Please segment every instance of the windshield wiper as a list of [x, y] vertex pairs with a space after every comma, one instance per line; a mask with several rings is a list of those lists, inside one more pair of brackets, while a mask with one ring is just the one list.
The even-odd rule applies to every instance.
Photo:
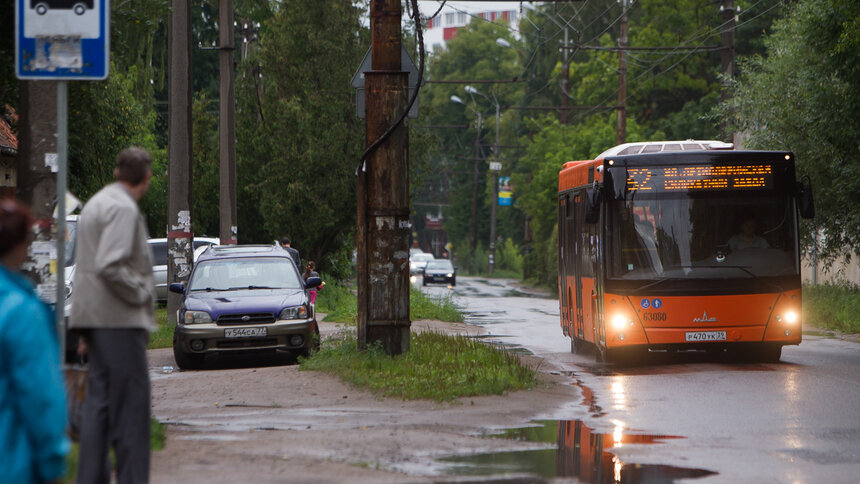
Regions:
[[693, 269], [698, 268], [708, 268], [712, 269], [729, 268], [733, 268], [741, 270], [749, 275], [753, 278], [765, 284], [777, 289], [780, 293], [784, 292], [781, 286], [767, 280], [757, 275], [753, 272], [748, 269], [748, 266], [728, 265], [708, 265], [704, 266], [680, 266], [683, 268], [689, 268]]
[[280, 287], [261, 286], [253, 285], [247, 285], [249, 286], [244, 286], [232, 287], [225, 290], [247, 290], [268, 289], [284, 289]]
[[204, 291], [208, 292], [219, 291], [227, 291], [231, 289], [229, 289], [217, 288], [208, 287], [204, 288], [197, 288], [189, 290], [192, 292]]

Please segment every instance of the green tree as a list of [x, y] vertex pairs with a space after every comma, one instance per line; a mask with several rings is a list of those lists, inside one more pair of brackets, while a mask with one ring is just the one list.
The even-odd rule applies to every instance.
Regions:
[[331, 267], [332, 258], [350, 244], [355, 222], [355, 171], [364, 145], [363, 124], [355, 115], [348, 82], [365, 52], [367, 35], [361, 24], [361, 10], [349, 2], [328, 0], [315, 2], [283, 3], [270, 20], [263, 23], [259, 49], [240, 67], [237, 124], [239, 185], [240, 241], [266, 242], [288, 234], [305, 259], [315, 259], [323, 271]]
[[[722, 107], [723, 119], [748, 136], [748, 148], [790, 150], [796, 154], [799, 175], [807, 175], [811, 178], [818, 208], [815, 219], [803, 223], [804, 247], [828, 260], [845, 254], [847, 248], [860, 257], [860, 155], [858, 149], [860, 134], [860, 3], [853, 0], [803, 0], [792, 7], [788, 16], [775, 24], [773, 34], [766, 39], [767, 55], [749, 57], [741, 66], [741, 77], [735, 86], [733, 98]], [[821, 233], [826, 236], [813, 246], [814, 233]]]

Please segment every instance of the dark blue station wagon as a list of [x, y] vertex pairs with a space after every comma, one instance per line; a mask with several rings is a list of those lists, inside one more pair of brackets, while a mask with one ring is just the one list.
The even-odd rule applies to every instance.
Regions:
[[206, 355], [242, 352], [286, 352], [296, 355], [307, 355], [319, 344], [319, 331], [307, 290], [321, 284], [320, 278], [310, 278], [305, 283], [288, 252], [277, 245], [232, 245], [209, 247], [198, 259], [192, 272], [188, 286], [176, 283], [170, 285], [170, 291], [185, 295], [178, 313], [178, 323], [174, 332], [173, 350], [177, 365], [183, 369], [197, 369], [203, 366]]

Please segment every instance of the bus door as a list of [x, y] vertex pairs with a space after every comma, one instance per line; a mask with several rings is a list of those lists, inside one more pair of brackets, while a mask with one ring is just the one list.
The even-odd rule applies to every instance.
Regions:
[[586, 248], [582, 246], [582, 231], [584, 227], [583, 223], [585, 204], [585, 193], [581, 191], [575, 195], [574, 202], [573, 219], [570, 224], [571, 232], [568, 240], [569, 244], [574, 250], [572, 255], [573, 277], [575, 285], [575, 303], [574, 330], [573, 334], [578, 338], [582, 339], [584, 335], [583, 326], [583, 287], [582, 278], [583, 274], [582, 267], [583, 252]]

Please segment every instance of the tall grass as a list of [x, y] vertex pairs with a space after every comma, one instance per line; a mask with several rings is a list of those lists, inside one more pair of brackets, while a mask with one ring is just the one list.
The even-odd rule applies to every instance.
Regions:
[[824, 284], [803, 287], [803, 317], [802, 321], [813, 326], [849, 333], [860, 333], [860, 286], [854, 285], [837, 285]]
[[321, 371], [339, 376], [343, 380], [358, 387], [365, 388], [379, 395], [409, 399], [429, 399], [439, 401], [450, 401], [460, 397], [497, 394], [534, 387], [537, 381], [535, 370], [525, 366], [514, 356], [502, 350], [463, 336], [451, 336], [429, 332], [411, 335], [409, 352], [395, 357], [388, 356], [377, 346], [360, 353], [354, 332], [342, 332], [337, 337], [326, 341], [320, 351], [314, 354], [308, 359], [300, 359], [301, 369]]

